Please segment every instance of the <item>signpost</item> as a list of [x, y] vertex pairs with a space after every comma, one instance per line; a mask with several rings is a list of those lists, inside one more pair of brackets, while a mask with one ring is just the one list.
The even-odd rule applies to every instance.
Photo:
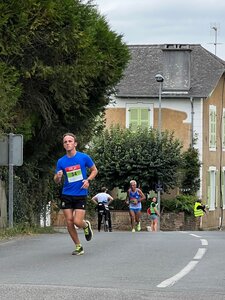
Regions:
[[0, 166], [8, 166], [9, 168], [9, 173], [8, 177], [9, 181], [9, 187], [8, 208], [8, 217], [9, 227], [13, 227], [13, 166], [22, 166], [23, 162], [23, 137], [21, 134], [17, 134], [9, 133], [11, 134], [1, 136], [0, 139]]

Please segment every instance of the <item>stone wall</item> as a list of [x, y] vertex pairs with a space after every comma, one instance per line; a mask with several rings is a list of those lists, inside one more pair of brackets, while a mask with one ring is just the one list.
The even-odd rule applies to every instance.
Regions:
[[[161, 217], [160, 229], [163, 231], [186, 231], [184, 230], [190, 231], [199, 230], [199, 220], [192, 216], [185, 216], [185, 214], [181, 212], [182, 213], [164, 213]], [[124, 231], [131, 230], [129, 212], [127, 211], [111, 211], [112, 224], [113, 230], [117, 231], [118, 230]], [[60, 209], [59, 213], [53, 213], [51, 218], [52, 226], [58, 227], [62, 227], [66, 226], [65, 220], [62, 212]], [[148, 226], [150, 225], [150, 221], [147, 214], [143, 212], [141, 216], [141, 221], [142, 231], [146, 231]], [[97, 229], [97, 212], [93, 216], [87, 215], [87, 219], [89, 219], [94, 229]]]

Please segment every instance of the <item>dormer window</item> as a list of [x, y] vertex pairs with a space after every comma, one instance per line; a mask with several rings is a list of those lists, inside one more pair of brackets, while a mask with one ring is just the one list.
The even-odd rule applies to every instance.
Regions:
[[166, 45], [163, 51], [163, 74], [164, 78], [163, 91], [172, 92], [187, 92], [190, 88], [190, 77], [191, 55], [191, 51], [187, 45]]

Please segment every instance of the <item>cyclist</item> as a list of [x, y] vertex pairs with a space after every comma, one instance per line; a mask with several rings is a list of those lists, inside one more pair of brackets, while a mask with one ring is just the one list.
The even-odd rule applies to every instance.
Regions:
[[[104, 205], [110, 205], [113, 200], [114, 200], [112, 196], [111, 196], [107, 193], [108, 191], [106, 187], [102, 187], [101, 190], [101, 192], [95, 195], [92, 199], [92, 200], [97, 206], [100, 202], [101, 203]], [[111, 215], [109, 209], [105, 211], [108, 215], [109, 229], [110, 232], [112, 232]], [[100, 233], [102, 218], [102, 214], [98, 213], [98, 230]]]

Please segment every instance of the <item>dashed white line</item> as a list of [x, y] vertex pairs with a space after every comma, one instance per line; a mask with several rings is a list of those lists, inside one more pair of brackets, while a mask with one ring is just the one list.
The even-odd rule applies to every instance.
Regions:
[[173, 285], [179, 280], [186, 275], [197, 265], [198, 261], [190, 261], [181, 271], [174, 276], [160, 283], [160, 284], [156, 286], [162, 288], [168, 287]]
[[196, 254], [193, 259], [198, 260], [202, 258], [206, 251], [206, 248], [199, 248]]
[[208, 245], [208, 241], [204, 239], [201, 239], [202, 246], [207, 246]]
[[189, 234], [192, 236], [199, 238], [201, 238], [201, 236], [194, 234]]
[[[201, 258], [202, 260], [202, 258], [206, 252], [207, 249], [205, 248], [199, 248], [197, 252], [192, 261], [189, 262], [180, 272], [173, 276], [163, 281], [159, 284], [158, 283], [157, 287], [162, 288], [173, 286], [176, 282], [186, 275], [192, 270], [193, 270], [198, 263]], [[201, 242], [202, 246], [206, 246], [208, 245], [208, 241], [204, 239], [201, 239]], [[202, 237], [194, 234], [189, 234], [192, 236], [199, 238], [201, 238]]]

